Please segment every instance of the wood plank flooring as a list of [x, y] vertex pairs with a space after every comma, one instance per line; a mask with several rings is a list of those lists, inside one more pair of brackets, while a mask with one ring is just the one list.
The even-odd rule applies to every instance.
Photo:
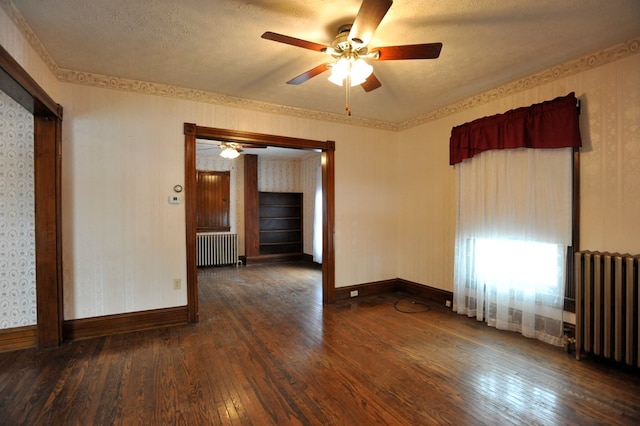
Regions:
[[431, 425], [442, 424], [469, 425], [588, 425], [592, 424], [625, 425], [640, 424], [640, 378], [638, 373], [590, 361], [579, 361], [559, 349], [509, 332], [499, 331], [435, 304], [399, 293], [357, 298], [325, 307], [321, 303], [321, 271], [296, 263], [207, 269], [199, 272], [200, 324], [144, 331], [68, 343], [57, 349], [0, 353], [0, 425]]

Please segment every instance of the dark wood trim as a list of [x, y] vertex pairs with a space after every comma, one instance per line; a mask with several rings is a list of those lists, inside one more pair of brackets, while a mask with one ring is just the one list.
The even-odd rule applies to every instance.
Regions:
[[567, 264], [567, 285], [565, 289], [564, 310], [570, 312], [576, 312], [576, 286], [574, 274], [574, 269], [575, 253], [580, 250], [580, 148], [573, 148], [572, 169], [572, 245], [568, 253]]
[[184, 325], [189, 322], [189, 311], [187, 306], [176, 307], [118, 314], [96, 317], [64, 321], [64, 334], [65, 340], [77, 340], [130, 332], [150, 329], [154, 328]]
[[48, 117], [34, 116], [34, 122], [35, 204], [36, 271], [37, 323], [39, 346], [43, 347], [58, 346], [62, 340], [62, 291], [60, 275], [58, 264], [61, 260], [59, 250], [61, 246], [59, 235], [59, 173], [56, 166], [58, 153], [56, 140], [58, 132], [57, 120]]
[[350, 295], [351, 291], [358, 290], [358, 295], [352, 299], [359, 297], [386, 293], [400, 291], [416, 295], [422, 298], [432, 300], [444, 306], [447, 301], [453, 301], [453, 293], [449, 291], [443, 290], [398, 278], [394, 279], [337, 288], [335, 290], [335, 295], [336, 301], [351, 299]]
[[300, 149], [326, 149], [327, 142], [321, 141], [274, 135], [226, 129], [196, 126], [197, 138], [203, 139], [239, 143], [249, 143], [255, 145], [271, 146], [278, 147]]
[[[63, 339], [64, 303], [63, 295], [64, 288], [63, 261], [62, 206], [62, 127], [63, 107], [58, 104], [58, 115], [55, 119], [55, 126], [56, 128], [55, 141], [49, 141], [54, 144], [56, 153], [54, 161], [55, 167], [55, 198], [56, 208], [55, 212], [56, 218], [56, 256], [57, 260], [56, 264], [57, 272], [57, 289], [55, 301], [58, 313], [55, 317], [58, 323], [57, 332], [57, 340], [60, 344]], [[51, 321], [52, 317], [45, 319]], [[50, 340], [53, 341], [53, 336]]]
[[38, 345], [38, 333], [36, 325], [20, 327], [0, 330], [0, 352], [4, 352], [35, 347]]
[[[395, 292], [397, 287], [397, 279], [393, 279], [391, 280], [387, 280], [369, 283], [336, 288], [334, 292], [335, 301], [341, 301], [349, 299], [356, 299], [360, 297]], [[356, 290], [358, 291], [358, 296], [353, 297], [349, 296], [351, 292]]]
[[453, 301], [453, 293], [449, 291], [443, 290], [401, 279], [398, 279], [396, 290], [419, 296], [422, 298], [432, 300], [444, 306], [447, 301]]
[[[334, 299], [335, 281], [334, 225], [335, 217], [334, 160], [335, 142], [305, 139], [242, 131], [198, 126], [192, 123], [184, 123], [185, 143], [185, 180], [187, 251], [187, 281], [188, 303], [191, 323], [197, 321], [197, 298], [198, 290], [195, 240], [196, 220], [195, 200], [191, 200], [189, 196], [195, 187], [195, 138], [231, 142], [299, 149], [319, 150], [323, 152], [322, 178], [323, 186], [323, 303], [332, 303]], [[192, 314], [196, 314], [193, 322]], [[188, 190], [190, 184], [192, 189]]]
[[281, 262], [300, 261], [304, 260], [304, 254], [293, 253], [291, 254], [280, 254], [260, 255], [249, 257], [247, 259], [248, 264], [253, 264], [270, 263]]
[[323, 297], [323, 303], [333, 303], [335, 300], [335, 252], [334, 241], [335, 231], [335, 176], [334, 172], [335, 168], [335, 141], [327, 141], [327, 148], [323, 153], [322, 161], [323, 215], [323, 257], [322, 261]]
[[63, 302], [61, 190], [61, 146], [63, 110], [8, 53], [5, 49], [0, 46], [0, 88], [34, 115], [34, 149], [35, 221], [37, 317], [38, 343], [40, 347], [58, 346], [62, 340]]
[[196, 191], [196, 127], [194, 124], [184, 123], [185, 145], [185, 180], [184, 182], [186, 229], [187, 295], [188, 319], [189, 323], [195, 323], [199, 321], [198, 310], [197, 264], [196, 240], [197, 226], [196, 216], [197, 214]]
[[259, 249], [259, 205], [258, 182], [258, 156], [253, 154], [248, 154], [244, 156], [244, 196], [245, 254], [248, 260], [250, 261], [260, 254]]
[[17, 102], [34, 115], [39, 116], [56, 117], [62, 121], [62, 112], [57, 104], [53, 100], [3, 47], [0, 47], [0, 88]]
[[[576, 313], [576, 288], [574, 264], [575, 260], [575, 255], [580, 249], [580, 148], [574, 147], [572, 151], [572, 243], [567, 253], [566, 263], [567, 267], [566, 280], [563, 310], [570, 312]], [[578, 98], [577, 103], [576, 112], [579, 118], [581, 114], [581, 102]]]

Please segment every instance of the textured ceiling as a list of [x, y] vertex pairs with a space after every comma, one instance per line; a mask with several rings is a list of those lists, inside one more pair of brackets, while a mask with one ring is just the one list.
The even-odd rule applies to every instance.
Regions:
[[[277, 1], [187, 0], [12, 0], [59, 68], [203, 90], [223, 95], [315, 111], [344, 114], [344, 89], [327, 82], [328, 72], [297, 86], [285, 84], [288, 80], [324, 62], [325, 57], [320, 53], [262, 39], [260, 34], [271, 31], [322, 44], [329, 44], [340, 25], [352, 22], [360, 8], [361, 0], [281, 0]], [[372, 66], [383, 87], [368, 93], [356, 86], [351, 93], [352, 115], [372, 120], [397, 123], [415, 118], [485, 91], [559, 64], [640, 36], [640, 0], [456, 0], [396, 0], [375, 33], [369, 47], [438, 42], [444, 43], [439, 59], [375, 62]]]

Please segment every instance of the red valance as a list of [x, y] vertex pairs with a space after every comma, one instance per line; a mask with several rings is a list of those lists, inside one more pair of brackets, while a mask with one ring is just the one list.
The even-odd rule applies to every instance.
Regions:
[[582, 146], [580, 134], [577, 107], [577, 100], [573, 91], [569, 95], [529, 106], [512, 110], [505, 113], [479, 119], [453, 128], [450, 141], [450, 164], [453, 165], [482, 152], [495, 149], [534, 148], [553, 148], [576, 147]]

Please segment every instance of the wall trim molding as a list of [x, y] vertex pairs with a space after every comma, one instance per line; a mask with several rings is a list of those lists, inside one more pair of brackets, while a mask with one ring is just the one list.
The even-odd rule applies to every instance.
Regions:
[[[388, 293], [396, 291], [398, 279], [392, 279], [390, 280], [386, 280], [349, 286], [336, 288], [335, 291], [335, 302], [351, 299], [357, 299], [366, 296]], [[358, 296], [351, 298], [350, 291], [358, 290]]]
[[[393, 279], [342, 287], [335, 289], [335, 298], [336, 302], [351, 299], [357, 299], [366, 296], [395, 292], [400, 291], [419, 296], [423, 298], [433, 300], [444, 305], [448, 301], [453, 300], [453, 293], [448, 291], [439, 289], [398, 278]], [[358, 296], [352, 298], [349, 293], [354, 290], [358, 290]]]
[[30, 325], [29, 326], [17, 327], [0, 330], [0, 352], [4, 352], [17, 350], [38, 347], [37, 325]]
[[557, 65], [539, 72], [500, 86], [418, 117], [398, 124], [397, 130], [404, 130], [446, 117], [499, 99], [573, 75], [640, 53], [640, 37], [616, 45], [598, 52], [593, 53], [565, 63]]
[[164, 327], [183, 325], [188, 324], [188, 317], [187, 306], [175, 307], [118, 314], [64, 321], [63, 326], [63, 335], [65, 341], [71, 341], [111, 335]]
[[432, 287], [401, 279], [397, 279], [397, 286], [396, 290], [405, 292], [438, 302], [443, 306], [448, 301], [453, 301], [453, 294], [452, 292]]
[[60, 68], [55, 62], [24, 18], [10, 0], [0, 0], [0, 5], [28, 42], [49, 68], [59, 81], [63, 82], [151, 95], [169, 97], [275, 114], [391, 131], [402, 131], [502, 98], [575, 74], [640, 53], [640, 37], [629, 40], [611, 47], [547, 69], [441, 108], [402, 122], [395, 123], [298, 108], [261, 102], [204, 91], [86, 72]]

